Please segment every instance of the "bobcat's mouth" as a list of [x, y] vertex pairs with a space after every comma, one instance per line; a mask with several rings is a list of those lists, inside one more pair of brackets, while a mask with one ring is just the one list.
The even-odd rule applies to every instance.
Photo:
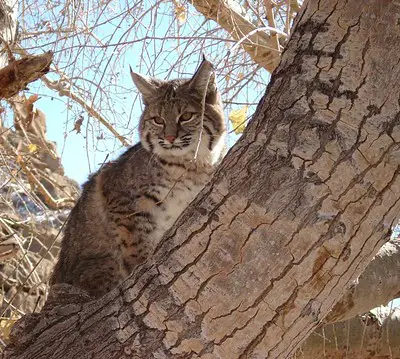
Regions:
[[190, 138], [185, 137], [187, 138], [181, 137], [183, 138], [178, 138], [172, 143], [168, 142], [163, 139], [159, 138], [158, 143], [163, 149], [183, 149], [191, 145], [192, 140], [190, 136]]
[[182, 149], [182, 146], [171, 144], [160, 144], [161, 147], [165, 149]]

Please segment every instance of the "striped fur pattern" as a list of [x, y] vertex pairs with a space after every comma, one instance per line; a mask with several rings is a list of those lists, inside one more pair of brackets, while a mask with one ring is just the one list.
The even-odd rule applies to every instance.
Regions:
[[[211, 63], [204, 60], [192, 78], [167, 81], [150, 78], [131, 72], [132, 78], [143, 98], [144, 108], [139, 127], [140, 143], [132, 147], [116, 160], [107, 164], [91, 177], [83, 187], [83, 191], [67, 222], [62, 242], [60, 255], [51, 280], [52, 284], [67, 283], [85, 290], [94, 297], [102, 296], [127, 277], [137, 266], [151, 255], [163, 235], [209, 180], [223, 153], [225, 129], [221, 99], [215, 84], [215, 79]], [[202, 102], [205, 97], [204, 109]]]

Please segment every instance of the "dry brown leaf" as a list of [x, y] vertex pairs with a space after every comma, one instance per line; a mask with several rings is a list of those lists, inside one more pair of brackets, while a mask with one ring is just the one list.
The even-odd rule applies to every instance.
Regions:
[[27, 100], [26, 98], [26, 104], [28, 105], [32, 104], [38, 100], [39, 98], [40, 97], [36, 94], [31, 95]]
[[75, 130], [77, 134], [81, 133], [81, 127], [84, 119], [82, 115], [80, 115], [78, 119], [75, 121], [73, 130]]

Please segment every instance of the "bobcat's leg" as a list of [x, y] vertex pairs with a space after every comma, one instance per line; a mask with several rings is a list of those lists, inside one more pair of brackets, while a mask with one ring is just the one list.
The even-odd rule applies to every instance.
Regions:
[[95, 256], [88, 258], [82, 257], [78, 259], [77, 264], [72, 270], [71, 277], [73, 278], [72, 285], [77, 287], [82, 288], [92, 296], [97, 298], [107, 293], [116, 287], [128, 275], [121, 265], [121, 261], [115, 258], [109, 254], [105, 254], [105, 257]]
[[150, 256], [151, 252], [154, 248], [156, 227], [155, 219], [153, 213], [157, 205], [156, 201], [152, 199], [148, 199], [145, 195], [137, 195], [136, 198], [129, 201], [121, 200], [129, 197], [120, 195], [118, 200], [111, 200], [108, 205], [110, 222], [113, 222], [112, 231], [112, 237], [116, 238], [123, 267], [129, 275], [136, 266], [144, 261]]

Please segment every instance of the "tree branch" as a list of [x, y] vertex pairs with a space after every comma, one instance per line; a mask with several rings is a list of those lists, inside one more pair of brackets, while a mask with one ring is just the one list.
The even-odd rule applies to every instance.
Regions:
[[5, 67], [0, 70], [0, 98], [9, 98], [15, 95], [20, 91], [26, 88], [29, 83], [38, 79], [48, 72], [54, 55], [50, 52], [44, 54], [32, 56], [26, 56], [21, 59], [11, 62]]
[[275, 69], [279, 62], [281, 53], [277, 46], [276, 35], [272, 36], [268, 35], [265, 31], [257, 31], [257, 27], [249, 21], [241, 14], [235, 10], [230, 1], [206, 0], [190, 0], [194, 7], [207, 18], [215, 21], [230, 34], [232, 38], [239, 41], [245, 38], [247, 39], [241, 43], [243, 48], [257, 64], [263, 67], [268, 71], [271, 72]]
[[400, 296], [400, 239], [393, 239], [386, 244], [381, 248], [376, 256], [370, 263], [352, 287], [348, 290], [344, 296], [334, 307], [325, 319], [324, 323], [331, 323], [346, 320], [367, 312], [372, 309], [381, 305], [385, 305], [391, 300]]
[[345, 322], [330, 324], [314, 332], [304, 343], [293, 358], [305, 359], [328, 358], [348, 358], [367, 359], [374, 358], [378, 359], [391, 358], [400, 358], [400, 308], [384, 311], [378, 310], [376, 315], [372, 314], [366, 315], [362, 317], [357, 317]]

